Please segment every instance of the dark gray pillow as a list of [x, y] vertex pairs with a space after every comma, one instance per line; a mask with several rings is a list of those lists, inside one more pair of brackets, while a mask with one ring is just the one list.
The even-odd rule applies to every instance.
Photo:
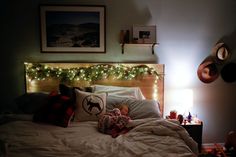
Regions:
[[27, 93], [22, 95], [18, 97], [14, 100], [15, 106], [16, 104], [19, 111], [19, 112], [27, 114], [33, 114], [37, 112], [42, 106], [46, 104], [48, 100], [48, 95], [50, 94], [37, 92], [35, 93]]

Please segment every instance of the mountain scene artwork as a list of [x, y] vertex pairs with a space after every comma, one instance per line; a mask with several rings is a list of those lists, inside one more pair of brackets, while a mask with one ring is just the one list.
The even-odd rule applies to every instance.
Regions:
[[100, 43], [99, 36], [99, 13], [97, 12], [50, 12], [50, 11], [46, 13], [46, 19], [47, 47], [99, 47]]

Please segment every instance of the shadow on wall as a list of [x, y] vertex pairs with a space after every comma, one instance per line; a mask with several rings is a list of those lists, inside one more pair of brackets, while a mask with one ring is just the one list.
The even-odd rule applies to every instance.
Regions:
[[236, 51], [236, 44], [235, 46], [236, 38], [236, 29], [235, 31], [230, 34], [230, 35], [222, 37], [215, 45], [212, 50], [210, 55], [204, 59], [202, 63], [199, 65], [197, 73], [200, 80], [205, 83], [210, 83], [214, 81], [221, 75], [222, 79], [226, 82], [230, 83], [236, 81], [236, 59], [234, 59], [233, 52]]
[[129, 63], [148, 63], [152, 64], [159, 63], [159, 58], [155, 52], [151, 57], [150, 55], [150, 59], [147, 61], [142, 60], [140, 61], [135, 60], [135, 61], [131, 59], [123, 59], [122, 62]]
[[[124, 0], [121, 0], [117, 1], [106, 1], [105, 3], [106, 7], [106, 11], [110, 13], [108, 14], [107, 15], [107, 33], [110, 37], [112, 33], [117, 40], [119, 39], [119, 34], [116, 33], [118, 33], [122, 30], [130, 30], [131, 33], [131, 30], [132, 26], [137, 24], [140, 25], [147, 25], [151, 18], [151, 14], [149, 9], [147, 5], [147, 3], [143, 2], [138, 3], [134, 0], [128, 0], [130, 1]], [[114, 17], [118, 17], [119, 18], [114, 18]]]
[[230, 34], [230, 35], [222, 37], [218, 42], [222, 42], [226, 43], [230, 51], [232, 52], [236, 50], [236, 43], [235, 45], [236, 39], [236, 29], [235, 31]]
[[146, 25], [151, 18], [151, 14], [146, 2], [137, 3], [135, 0], [128, 0], [130, 1], [125, 0], [122, 0], [118, 1], [106, 2], [107, 6], [107, 11], [112, 10], [110, 17], [119, 17], [121, 18], [116, 18], [114, 24], [118, 24], [119, 23], [125, 26], [125, 24], [137, 24]]

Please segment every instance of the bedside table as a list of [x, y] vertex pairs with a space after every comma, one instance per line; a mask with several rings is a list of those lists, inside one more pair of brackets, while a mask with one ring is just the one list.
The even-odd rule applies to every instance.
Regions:
[[198, 148], [199, 152], [201, 152], [202, 142], [202, 138], [203, 122], [201, 121], [197, 121], [199, 122], [184, 123], [184, 122], [180, 125], [182, 126], [186, 129], [189, 134], [198, 144]]

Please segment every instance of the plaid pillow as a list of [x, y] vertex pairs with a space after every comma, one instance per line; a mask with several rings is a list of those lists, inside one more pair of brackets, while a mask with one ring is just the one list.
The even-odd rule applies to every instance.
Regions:
[[67, 127], [69, 124], [70, 120], [74, 114], [75, 107], [70, 98], [66, 96], [63, 96], [54, 92], [53, 92], [49, 95], [48, 99], [48, 103], [45, 105], [35, 114], [33, 118], [34, 122], [40, 122], [53, 124], [58, 126]]
[[75, 89], [77, 89], [81, 91], [90, 92], [92, 93], [93, 91], [93, 87], [78, 87], [70, 86], [63, 84], [59, 84], [59, 90], [61, 95], [67, 96], [71, 98], [74, 103], [76, 102], [76, 98]]

